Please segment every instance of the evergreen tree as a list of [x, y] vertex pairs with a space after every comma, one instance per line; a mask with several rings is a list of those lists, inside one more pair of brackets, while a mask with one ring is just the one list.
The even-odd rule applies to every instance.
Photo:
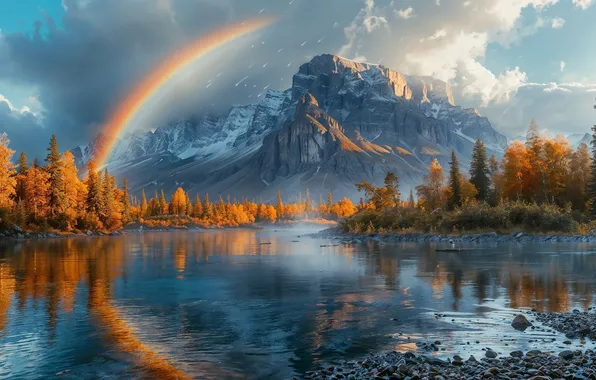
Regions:
[[596, 219], [596, 124], [592, 128], [592, 139], [591, 143], [592, 147], [592, 157], [590, 169], [590, 178], [588, 184], [588, 188], [586, 192], [589, 198], [589, 214], [592, 219]]
[[459, 164], [454, 150], [452, 150], [450, 165], [449, 188], [449, 193], [448, 204], [449, 208], [454, 209], [462, 206], [462, 186], [460, 173], [459, 168]]
[[306, 215], [307, 218], [309, 214], [310, 214], [312, 207], [310, 195], [310, 191], [307, 187], [306, 190], [305, 207]]
[[114, 190], [115, 186], [114, 180], [109, 174], [107, 168], [104, 170], [102, 182], [103, 202], [103, 208], [100, 214], [103, 217], [104, 223], [108, 228], [113, 224], [114, 214], [117, 210], [115, 202]]
[[331, 190], [328, 190], [327, 199], [327, 206], [328, 210], [332, 210], [331, 209], [333, 205], [333, 199]]
[[144, 217], [147, 215], [148, 211], [148, 207], [147, 200], [144, 188], [142, 190], [141, 202], [140, 209], [140, 217]]
[[20, 174], [21, 174], [25, 175], [29, 167], [28, 161], [26, 155], [24, 151], [21, 151], [19, 159], [18, 172]]
[[481, 201], [486, 201], [489, 195], [490, 183], [489, 171], [485, 146], [483, 142], [478, 138], [474, 147], [470, 169], [470, 182], [473, 184], [477, 191], [476, 198]]
[[87, 211], [97, 216], [99, 216], [103, 207], [103, 199], [102, 182], [100, 176], [97, 172], [97, 167], [93, 161], [89, 161], [88, 165], [87, 192], [87, 202], [86, 200]]
[[129, 223], [131, 220], [131, 207], [129, 191], [128, 186], [128, 182], [126, 178], [124, 178], [123, 180], [122, 193], [123, 191], [122, 200], [122, 219], [124, 223]]
[[414, 190], [410, 189], [409, 197], [408, 204], [409, 202], [409, 207], [413, 208], [415, 207], [415, 203], [414, 198], [413, 191]]
[[393, 203], [393, 207], [399, 207], [401, 203], [399, 188], [399, 180], [397, 176], [392, 172], [387, 172], [384, 181], [385, 187], [384, 198], [388, 198], [386, 203], [390, 204]]
[[61, 155], [60, 155], [55, 135], [52, 135], [50, 142], [50, 146], [47, 148], [48, 154], [45, 160], [48, 164], [46, 168], [50, 176], [50, 194], [49, 203], [51, 215], [55, 217], [59, 214], [65, 212], [66, 208], [66, 200], [64, 176], [64, 169]]

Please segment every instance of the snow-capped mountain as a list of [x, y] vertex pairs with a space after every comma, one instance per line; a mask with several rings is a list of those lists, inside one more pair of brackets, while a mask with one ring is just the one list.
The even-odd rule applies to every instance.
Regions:
[[[358, 197], [354, 184], [363, 179], [379, 184], [388, 169], [398, 173], [404, 191], [420, 183], [431, 160], [436, 156], [444, 166], [448, 164], [451, 148], [456, 150], [463, 168], [467, 168], [475, 141], [479, 138], [484, 141], [490, 154], [502, 155], [507, 145], [507, 138], [493, 129], [489, 121], [474, 109], [465, 109], [455, 105], [450, 86], [446, 83], [429, 77], [406, 76], [379, 65], [363, 64], [332, 55], [321, 55], [304, 64], [294, 76], [292, 87], [284, 92], [270, 90], [258, 104], [233, 106], [225, 115], [169, 124], [150, 132], [133, 134], [119, 140], [110, 158], [110, 168], [120, 176], [126, 175], [136, 191], [144, 186], [148, 192], [153, 187], [172, 191], [180, 184], [190, 191], [272, 198], [279, 188], [286, 196], [292, 196], [308, 187], [312, 194], [326, 193], [330, 188], [336, 196]], [[94, 149], [93, 144], [77, 148], [77, 163], [82, 164], [92, 156]]]

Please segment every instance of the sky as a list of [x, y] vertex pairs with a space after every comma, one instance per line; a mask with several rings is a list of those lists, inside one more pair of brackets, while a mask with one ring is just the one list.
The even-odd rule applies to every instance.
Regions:
[[594, 120], [593, 107], [596, 95], [596, 73], [592, 68], [596, 53], [589, 43], [596, 40], [596, 0], [199, 0], [21, 0], [0, 2], [0, 132], [7, 132], [13, 149], [42, 157], [51, 135], [56, 133], [61, 149], [66, 150], [87, 142], [103, 128], [110, 114], [142, 78], [169, 55], [210, 31], [232, 23], [260, 17], [273, 17], [276, 21], [270, 26], [217, 49], [178, 75], [132, 120], [130, 128], [151, 129], [169, 121], [224, 111], [232, 105], [256, 102], [268, 88], [283, 90], [291, 86], [291, 78], [299, 66], [319, 54], [330, 53], [356, 60], [382, 64], [405, 74], [428, 75], [451, 82], [457, 104], [476, 108], [492, 122], [496, 129], [510, 137], [524, 133], [532, 118], [553, 135], [588, 132]]

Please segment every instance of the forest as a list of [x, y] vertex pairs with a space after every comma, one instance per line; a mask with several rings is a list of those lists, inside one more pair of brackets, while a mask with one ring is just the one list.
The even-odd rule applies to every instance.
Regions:
[[[475, 142], [469, 174], [461, 173], [457, 156], [452, 152], [447, 174], [436, 158], [432, 162], [423, 183], [416, 187], [416, 200], [412, 190], [405, 201], [400, 198], [398, 177], [388, 172], [383, 187], [377, 187], [363, 181], [355, 186], [364, 193], [366, 200], [357, 214], [343, 221], [342, 225], [345, 230], [353, 233], [406, 232], [444, 233], [496, 231], [502, 233], [519, 230], [529, 232], [586, 233], [596, 228], [592, 221], [596, 215], [596, 144], [591, 154], [586, 144], [580, 143], [576, 150], [572, 149], [565, 137], [547, 138], [540, 134], [536, 123], [532, 120], [527, 132], [525, 143], [514, 141], [509, 145], [500, 161], [493, 156], [487, 157], [486, 147], [480, 139]], [[596, 129], [593, 128], [593, 146], [596, 140]]]
[[198, 226], [205, 227], [232, 227], [318, 219], [341, 220], [343, 229], [353, 233], [418, 232], [510, 231], [584, 233], [596, 228], [591, 222], [596, 213], [595, 161], [586, 145], [581, 143], [574, 151], [564, 137], [548, 138], [540, 134], [536, 123], [532, 121], [528, 130], [526, 142], [513, 141], [506, 150], [502, 160], [487, 156], [486, 148], [481, 140], [476, 141], [469, 173], [461, 173], [457, 156], [452, 152], [447, 174], [436, 158], [432, 161], [423, 182], [402, 199], [399, 189], [399, 177], [388, 171], [383, 186], [376, 186], [364, 180], [355, 186], [363, 196], [357, 204], [346, 198], [334, 203], [331, 190], [324, 201], [322, 194], [317, 201], [312, 200], [308, 189], [293, 202], [284, 202], [279, 190], [276, 203], [264, 203], [246, 199], [225, 199], [210, 200], [208, 193], [190, 195], [180, 187], [168, 198], [162, 189], [148, 196], [143, 189], [140, 198], [131, 195], [125, 178], [120, 185], [107, 169], [99, 170], [93, 161], [89, 162], [84, 180], [80, 175], [71, 152], [60, 153], [55, 135], [51, 138], [43, 165], [36, 159], [29, 163], [24, 151], [13, 164], [14, 151], [10, 149], [8, 135], [0, 134], [0, 229], [18, 228], [28, 232], [46, 231], [59, 232], [114, 231], [130, 226], [157, 228]]
[[318, 218], [333, 220], [353, 215], [358, 208], [347, 198], [334, 202], [330, 191], [325, 202], [320, 195], [318, 203], [312, 201], [308, 190], [293, 203], [285, 203], [279, 191], [275, 204], [258, 203], [254, 201], [219, 198], [215, 201], [211, 201], [208, 194], [191, 196], [180, 187], [167, 199], [164, 191], [156, 192], [148, 199], [143, 189], [140, 199], [130, 195], [126, 178], [119, 187], [115, 178], [107, 169], [99, 170], [92, 160], [88, 163], [86, 179], [81, 179], [72, 152], [59, 153], [56, 137], [52, 136], [43, 165], [35, 159], [30, 164], [24, 152], [20, 154], [17, 164], [13, 164], [14, 151], [9, 148], [9, 140], [7, 134], [0, 134], [0, 229], [10, 229], [16, 226], [27, 232], [56, 232], [115, 231], [130, 225], [142, 225], [150, 228], [185, 227], [192, 225], [206, 227], [233, 227], [250, 225], [254, 223], [282, 223], [295, 220], [310, 220]]

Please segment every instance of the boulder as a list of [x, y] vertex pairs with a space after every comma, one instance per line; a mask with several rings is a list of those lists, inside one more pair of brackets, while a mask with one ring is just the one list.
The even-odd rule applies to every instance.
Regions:
[[18, 225], [14, 224], [13, 223], [12, 228], [13, 230], [18, 233], [22, 233], [23, 231]]
[[524, 331], [529, 327], [533, 324], [529, 322], [526, 317], [520, 314], [513, 319], [511, 325], [515, 330]]

